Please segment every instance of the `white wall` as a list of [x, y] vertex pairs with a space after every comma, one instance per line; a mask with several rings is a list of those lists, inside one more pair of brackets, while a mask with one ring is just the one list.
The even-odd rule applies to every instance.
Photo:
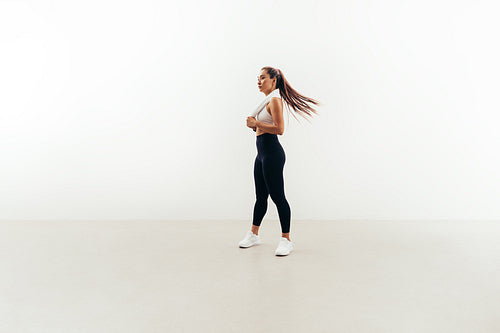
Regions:
[[[280, 68], [293, 87], [303, 94], [321, 101], [320, 114], [309, 122], [285, 115], [286, 130], [279, 138], [286, 152], [285, 191], [295, 219], [500, 219], [500, 145], [499, 122], [500, 60], [498, 5], [495, 1], [405, 0], [285, 1], [93, 1], [77, 2], [59, 1], [0, 1], [0, 219], [72, 219], [251, 219], [254, 201], [253, 165], [256, 154], [255, 132], [246, 127], [246, 117], [265, 96], [257, 90], [256, 79], [261, 67], [269, 65]], [[269, 199], [267, 218], [278, 218], [275, 204]]]

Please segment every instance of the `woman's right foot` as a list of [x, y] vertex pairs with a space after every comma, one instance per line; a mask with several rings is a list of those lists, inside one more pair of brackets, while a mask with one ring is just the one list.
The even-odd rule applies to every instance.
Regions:
[[239, 247], [241, 248], [245, 248], [250, 247], [254, 245], [260, 244], [260, 238], [259, 236], [254, 234], [250, 229], [245, 236], [244, 239], [239, 242]]

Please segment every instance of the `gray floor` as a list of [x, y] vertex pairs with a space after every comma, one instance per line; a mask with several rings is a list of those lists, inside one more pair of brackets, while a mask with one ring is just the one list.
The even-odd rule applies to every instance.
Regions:
[[281, 235], [278, 221], [265, 219], [259, 232], [262, 244], [246, 249], [236, 246], [251, 225], [247, 221], [125, 222], [0, 222], [0, 332], [21, 332], [93, 332], [354, 332], [420, 332], [500, 332], [500, 222], [462, 221], [411, 222], [405, 221], [292, 221], [291, 236], [296, 248], [289, 256], [277, 257], [274, 253]]

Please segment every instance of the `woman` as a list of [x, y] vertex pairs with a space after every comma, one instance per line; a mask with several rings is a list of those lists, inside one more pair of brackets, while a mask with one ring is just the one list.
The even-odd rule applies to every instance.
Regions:
[[240, 247], [246, 248], [260, 243], [258, 232], [261, 222], [267, 210], [267, 203], [269, 194], [277, 207], [281, 226], [282, 236], [274, 255], [288, 255], [294, 248], [289, 236], [291, 211], [284, 192], [283, 170], [286, 157], [277, 135], [283, 135], [284, 130], [283, 109], [283, 100], [286, 102], [288, 109], [292, 108], [295, 112], [304, 113], [311, 116], [311, 112], [318, 113], [305, 102], [319, 105], [318, 101], [304, 96], [295, 91], [284, 77], [281, 70], [270, 67], [263, 67], [258, 78], [258, 88], [267, 96], [256, 111], [256, 117], [247, 117], [247, 126], [256, 131], [256, 143], [258, 152], [254, 165], [254, 176], [256, 195], [256, 202], [254, 207], [252, 227], [243, 240], [238, 243]]

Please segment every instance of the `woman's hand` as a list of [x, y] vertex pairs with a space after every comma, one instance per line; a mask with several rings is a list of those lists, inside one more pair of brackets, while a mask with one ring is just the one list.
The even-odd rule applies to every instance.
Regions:
[[256, 121], [255, 117], [249, 117], [251, 116], [247, 117], [247, 127], [251, 128], [255, 130], [256, 128]]

